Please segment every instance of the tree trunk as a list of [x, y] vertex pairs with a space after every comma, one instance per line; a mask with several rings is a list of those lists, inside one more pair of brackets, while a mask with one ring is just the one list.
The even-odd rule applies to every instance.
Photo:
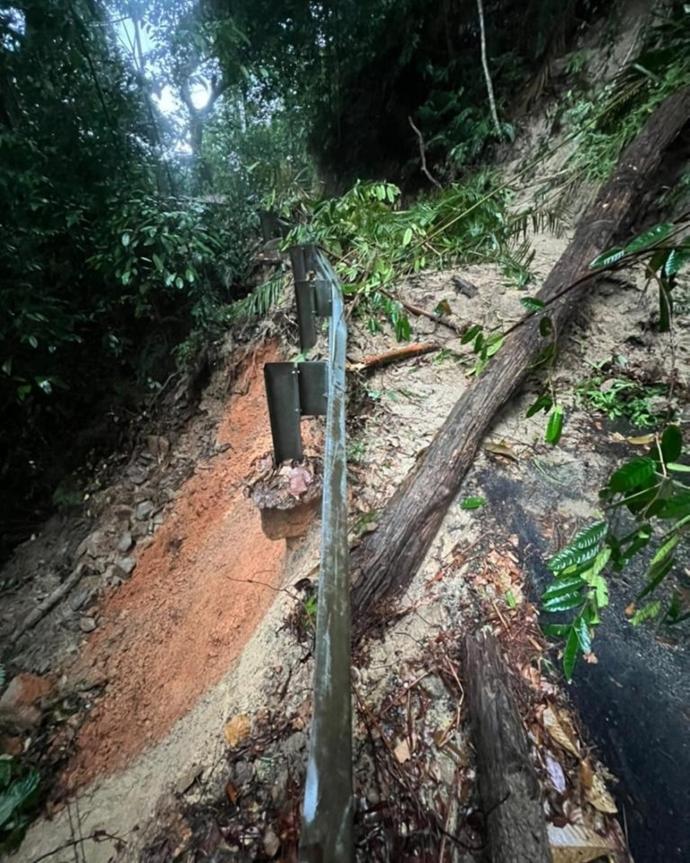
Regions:
[[479, 791], [485, 819], [489, 859], [494, 863], [552, 863], [539, 782], [534, 768], [530, 760], [528, 743], [512, 692], [506, 669], [495, 639], [491, 636], [468, 636], [465, 641], [465, 679], [468, 689], [469, 711], [476, 755]]
[[482, 0], [477, 0], [477, 4], [480, 27], [481, 56], [491, 115], [497, 136], [499, 140], [503, 137], [497, 111], [492, 81], [488, 63], [483, 5]]
[[[404, 588], [414, 575], [439, 528], [446, 511], [458, 492], [462, 481], [495, 414], [517, 389], [540, 352], [548, 342], [539, 332], [536, 315], [507, 336], [504, 344], [485, 370], [460, 398], [430, 445], [381, 512], [377, 530], [365, 538], [352, 554], [353, 607], [356, 625], [360, 631], [365, 625], [363, 613], [392, 591]], [[612, 243], [614, 237], [628, 229], [649, 177], [659, 165], [665, 150], [686, 123], [690, 114], [690, 88], [685, 88], [667, 99], [653, 114], [639, 135], [623, 154], [612, 177], [604, 186], [580, 222], [573, 239], [537, 295], [542, 302], [553, 301], [548, 312], [556, 333], [561, 333], [573, 310], [582, 304], [589, 282], [585, 282], [554, 300], [564, 288], [588, 273], [589, 263]]]

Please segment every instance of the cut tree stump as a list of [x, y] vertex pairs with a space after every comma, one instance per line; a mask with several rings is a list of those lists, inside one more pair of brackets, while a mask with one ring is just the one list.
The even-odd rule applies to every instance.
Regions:
[[[475, 382], [464, 392], [428, 448], [379, 514], [378, 529], [364, 539], [351, 556], [353, 621], [358, 635], [367, 628], [372, 609], [390, 593], [404, 589], [414, 576], [458, 491], [494, 415], [513, 395], [549, 340], [539, 334], [539, 315], [535, 315], [507, 336], [504, 344]], [[649, 179], [662, 160], [665, 151], [687, 122], [690, 115], [690, 87], [671, 96], [654, 111], [642, 131], [622, 155], [612, 178], [605, 184], [582, 218], [573, 239], [536, 296], [543, 302], [550, 303], [548, 313], [557, 334], [562, 334], [574, 308], [581, 306], [591, 281], [585, 281], [558, 297], [566, 287], [589, 274], [589, 263], [612, 244], [614, 239], [629, 229]]]
[[469, 711], [476, 757], [480, 798], [485, 819], [489, 859], [494, 863], [548, 863], [552, 861], [539, 782], [529, 755], [529, 746], [512, 691], [505, 664], [494, 637], [490, 635], [467, 636], [464, 646], [464, 677], [468, 691]]

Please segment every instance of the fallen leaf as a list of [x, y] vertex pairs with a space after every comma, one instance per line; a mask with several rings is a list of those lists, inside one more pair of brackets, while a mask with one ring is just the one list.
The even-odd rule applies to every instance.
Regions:
[[598, 659], [594, 652], [589, 652], [584, 654], [583, 655], [583, 659], [589, 664], [598, 664]]
[[546, 751], [545, 756], [547, 772], [552, 785], [561, 794], [565, 792], [567, 785], [564, 772], [559, 762], [548, 752]]
[[601, 836], [593, 830], [578, 824], [569, 824], [563, 827], [558, 827], [548, 824], [548, 836], [552, 854], [553, 863], [588, 863], [608, 854], [619, 850], [611, 840]]
[[586, 760], [581, 762], [579, 770], [580, 780], [583, 787], [587, 790], [591, 788], [593, 783], [594, 773], [590, 763]]
[[625, 608], [624, 612], [627, 618], [628, 617], [633, 617], [635, 613], [636, 609], [636, 606], [634, 602], [632, 602]]
[[636, 446], [645, 446], [649, 445], [653, 443], [655, 439], [655, 434], [647, 434], [649, 435], [626, 437], [625, 440], [630, 444]]
[[434, 311], [437, 315], [443, 315], [448, 316], [452, 315], [452, 310], [449, 303], [447, 299], [442, 299], [437, 305]]
[[399, 763], [404, 763], [410, 759], [410, 753], [409, 746], [406, 740], [401, 740], [396, 746], [394, 750], [395, 756]]
[[245, 714], [237, 714], [225, 724], [224, 731], [224, 736], [228, 745], [232, 747], [236, 747], [249, 736], [251, 729], [251, 719]]
[[232, 782], [228, 782], [225, 787], [226, 796], [229, 802], [234, 805], [237, 801], [239, 794], [238, 790]]
[[576, 736], [570, 720], [565, 714], [551, 707], [547, 707], [543, 713], [542, 719], [545, 727], [552, 739], [564, 749], [579, 758], [580, 754]]
[[614, 801], [607, 789], [604, 781], [599, 774], [593, 774], [591, 787], [586, 790], [586, 798], [590, 804], [596, 808], [600, 812], [608, 814], [616, 814], [618, 810]]
[[483, 445], [484, 450], [492, 454], [502, 456], [513, 460], [517, 463], [519, 461], [518, 457], [510, 445], [504, 441], [496, 442], [490, 441]]

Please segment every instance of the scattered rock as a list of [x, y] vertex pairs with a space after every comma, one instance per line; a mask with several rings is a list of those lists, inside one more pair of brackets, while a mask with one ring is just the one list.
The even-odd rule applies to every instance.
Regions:
[[281, 808], [287, 800], [287, 788], [289, 780], [289, 775], [287, 769], [283, 768], [279, 770], [279, 771], [271, 788], [271, 796], [277, 807]]
[[87, 605], [95, 598], [101, 583], [99, 576], [86, 576], [81, 579], [78, 589], [74, 590], [71, 595], [69, 601], [69, 605], [72, 610], [76, 611]]
[[2, 754], [16, 757], [22, 754], [24, 748], [22, 738], [18, 736], [8, 735], [0, 735], [0, 751]]
[[241, 787], [250, 783], [254, 774], [254, 769], [253, 764], [247, 761], [241, 760], [234, 765], [233, 774], [235, 784], [239, 787]]
[[144, 500], [137, 504], [135, 511], [135, 516], [137, 520], [142, 521], [148, 518], [154, 510], [154, 503], [150, 500]]
[[154, 456], [159, 462], [163, 461], [168, 455], [170, 448], [170, 444], [167, 438], [157, 435], [148, 435], [146, 439], [146, 444], [150, 454]]
[[54, 685], [48, 678], [28, 673], [23, 673], [15, 676], [11, 681], [0, 699], [0, 724], [4, 727], [22, 730], [27, 730], [38, 725], [42, 714], [41, 707], [42, 703], [54, 690]]
[[134, 557], [129, 556], [117, 558], [116, 566], [120, 568], [128, 577], [132, 573], [136, 566], [136, 561]]
[[112, 507], [111, 512], [115, 519], [121, 522], [128, 522], [131, 518], [133, 514], [133, 510], [132, 507], [125, 504], [118, 504]]
[[131, 532], [125, 531], [120, 538], [117, 544], [117, 550], [122, 553], [128, 552], [132, 546], [134, 542]]
[[127, 468], [126, 475], [135, 485], [141, 485], [147, 479], [148, 473], [142, 466], [134, 464]]
[[93, 617], [89, 616], [84, 616], [80, 618], [79, 624], [81, 631], [85, 633], [89, 633], [95, 630], [97, 625], [96, 621]]
[[269, 827], [265, 834], [263, 842], [265, 854], [270, 858], [275, 857], [279, 850], [281, 844], [280, 840], [273, 830], [273, 829]]

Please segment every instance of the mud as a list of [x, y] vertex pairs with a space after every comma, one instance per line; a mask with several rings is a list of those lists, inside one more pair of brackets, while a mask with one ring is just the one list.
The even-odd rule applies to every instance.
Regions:
[[[105, 695], [92, 711], [78, 738], [76, 755], [64, 779], [70, 790], [127, 765], [143, 748], [160, 740], [201, 695], [227, 672], [273, 599], [271, 592], [250, 582], [257, 579], [275, 587], [280, 581], [285, 553], [285, 543], [273, 542], [263, 534], [259, 513], [245, 494], [244, 484], [253, 462], [271, 449], [261, 374], [255, 374], [248, 382], [247, 394], [232, 398], [217, 434], [217, 446], [225, 450], [199, 469], [180, 489], [176, 502], [150, 546], [141, 553], [132, 579], [105, 599], [99, 610], [101, 625], [90, 639], [73, 673], [107, 680]], [[256, 356], [256, 367], [278, 356], [275, 345]]]

